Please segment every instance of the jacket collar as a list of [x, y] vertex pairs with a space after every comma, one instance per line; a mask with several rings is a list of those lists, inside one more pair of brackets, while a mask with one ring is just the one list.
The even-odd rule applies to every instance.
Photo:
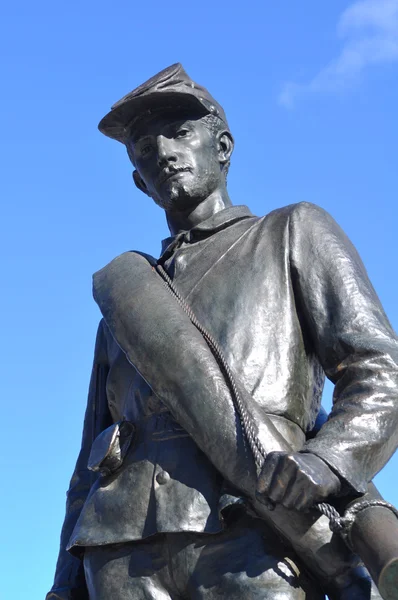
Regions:
[[253, 217], [253, 215], [247, 206], [240, 205], [226, 208], [216, 213], [207, 219], [191, 229], [187, 231], [180, 231], [177, 235], [166, 238], [162, 241], [162, 250], [161, 259], [163, 261], [170, 257], [177, 248], [184, 242], [191, 243], [210, 236], [215, 233], [224, 229], [240, 220]]

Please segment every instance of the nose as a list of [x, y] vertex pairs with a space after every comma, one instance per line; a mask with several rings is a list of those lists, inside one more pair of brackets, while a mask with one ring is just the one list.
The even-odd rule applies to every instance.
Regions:
[[173, 140], [162, 135], [157, 137], [157, 145], [158, 163], [159, 167], [164, 167], [169, 164], [177, 161], [177, 157], [174, 149]]

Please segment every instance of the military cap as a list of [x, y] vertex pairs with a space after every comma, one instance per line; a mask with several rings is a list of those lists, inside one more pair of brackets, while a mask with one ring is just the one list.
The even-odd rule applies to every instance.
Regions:
[[201, 115], [212, 114], [219, 117], [228, 126], [224, 111], [220, 105], [205, 88], [195, 83], [187, 74], [179, 62], [166, 68], [126, 95], [112, 106], [110, 111], [99, 123], [99, 130], [105, 135], [121, 142], [125, 143], [139, 119], [155, 111], [167, 110], [171, 108], [194, 109]]

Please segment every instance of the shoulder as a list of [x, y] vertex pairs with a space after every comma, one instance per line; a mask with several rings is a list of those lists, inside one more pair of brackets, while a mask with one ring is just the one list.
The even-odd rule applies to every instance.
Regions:
[[332, 216], [324, 209], [317, 205], [307, 202], [302, 202], [293, 206], [289, 218], [289, 227], [290, 239], [292, 244], [298, 243], [303, 244], [307, 247], [316, 244], [318, 247], [331, 250], [340, 246], [348, 247], [352, 245], [346, 234]]
[[333, 256], [341, 254], [349, 255], [357, 261], [357, 254], [352, 244], [344, 232], [329, 213], [318, 205], [308, 202], [300, 202], [276, 209], [260, 219], [261, 238], [265, 243], [286, 253], [294, 263], [298, 263], [315, 261], [319, 266], [320, 260], [329, 263]]
[[317, 224], [319, 222], [326, 222], [335, 223], [335, 222], [331, 215], [324, 209], [318, 205], [308, 202], [299, 202], [301, 203], [294, 204], [290, 206], [290, 220], [296, 223], [300, 223], [304, 226], [309, 227], [313, 224]]
[[306, 222], [319, 219], [331, 218], [328, 212], [318, 205], [305, 201], [294, 203], [281, 208], [276, 209], [267, 215], [265, 217], [274, 216], [291, 220], [302, 220]]
[[151, 266], [157, 263], [156, 259], [152, 256], [146, 253], [140, 251], [134, 250], [130, 250], [122, 253], [114, 258], [102, 268], [97, 271], [93, 274], [93, 278], [94, 282], [101, 277], [104, 273], [108, 273], [112, 271], [120, 268], [127, 263], [132, 264], [137, 263], [149, 263]]
[[290, 204], [273, 210], [260, 219], [263, 221], [275, 220], [288, 222], [291, 220], [301, 221], [302, 220], [306, 222], [321, 218], [331, 218], [329, 214], [324, 209], [317, 205], [309, 202], [304, 201], [302, 202]]
[[345, 237], [340, 227], [329, 213], [324, 209], [318, 205], [305, 201], [299, 203], [291, 204], [273, 211], [264, 217], [264, 222], [272, 223], [273, 226], [278, 225], [285, 228], [291, 240], [299, 241], [300, 239], [304, 242], [309, 243], [311, 238], [316, 237], [321, 237], [324, 235], [341, 236]]
[[120, 280], [124, 278], [139, 277], [144, 269], [144, 272], [156, 264], [156, 259], [149, 255], [141, 252], [133, 251], [127, 251], [117, 256], [101, 269], [95, 272], [92, 277], [93, 285], [93, 293], [94, 299], [98, 302], [99, 297], [105, 298], [112, 292], [115, 281]]
[[324, 209], [317, 205], [309, 202], [301, 202], [288, 205], [275, 209], [259, 219], [258, 225], [265, 235], [274, 237], [282, 235], [287, 243], [289, 238], [299, 238], [302, 236], [312, 236], [322, 229], [333, 229], [338, 226], [330, 215]]

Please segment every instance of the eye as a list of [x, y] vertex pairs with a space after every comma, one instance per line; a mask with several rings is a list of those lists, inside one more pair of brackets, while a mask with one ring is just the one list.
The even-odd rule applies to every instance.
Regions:
[[180, 129], [176, 132], [175, 137], [177, 138], [181, 138], [185, 137], [189, 134], [189, 130], [187, 129]]
[[142, 157], [144, 157], [151, 153], [152, 149], [152, 146], [148, 144], [147, 144], [142, 147], [141, 146], [140, 153]]

